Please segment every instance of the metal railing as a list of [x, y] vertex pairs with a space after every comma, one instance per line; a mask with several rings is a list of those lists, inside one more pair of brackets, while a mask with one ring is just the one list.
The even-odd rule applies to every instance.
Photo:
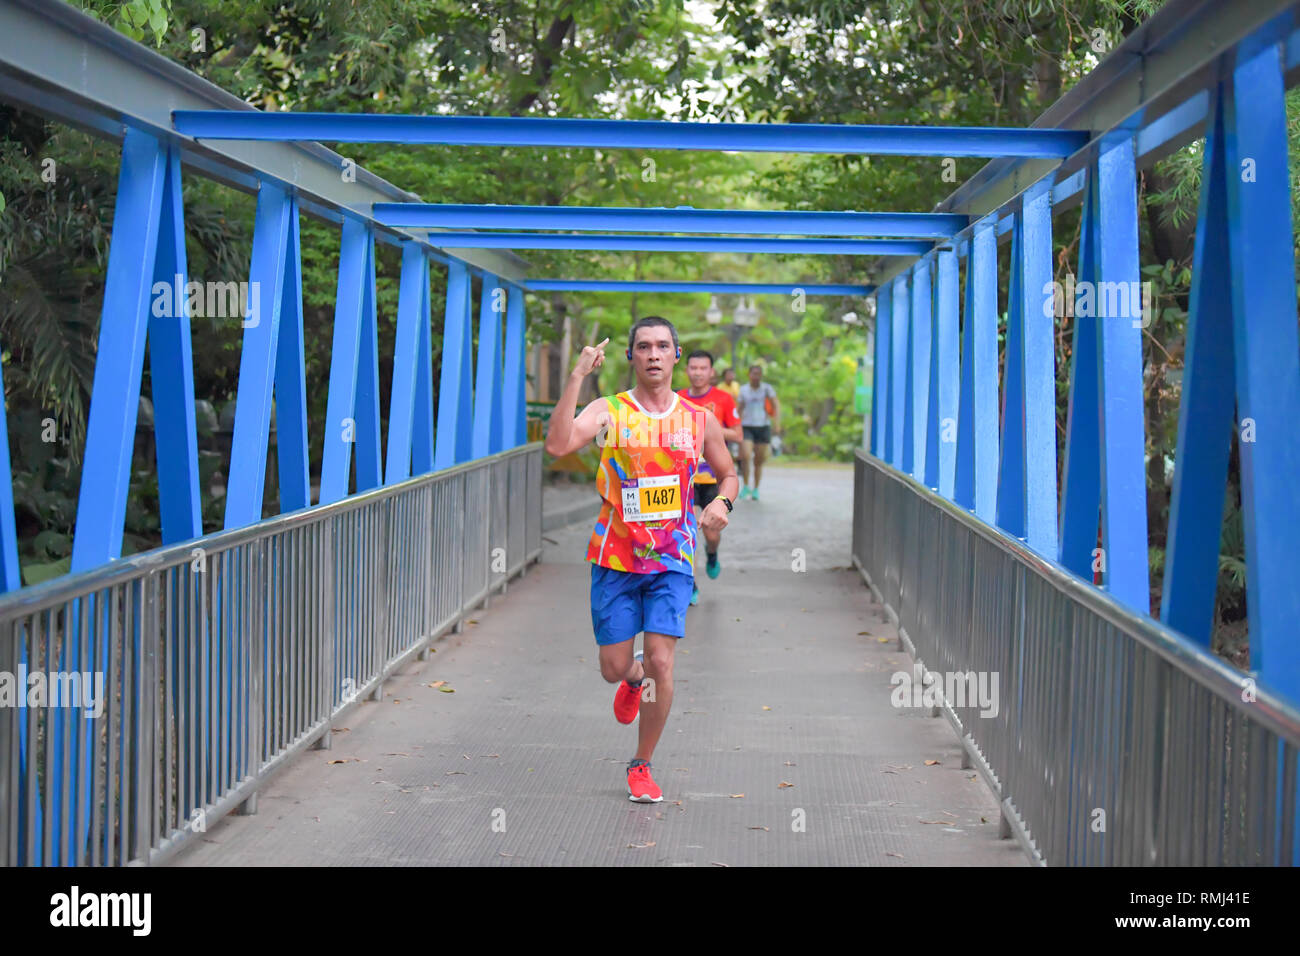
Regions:
[[[257, 789], [273, 771], [313, 743], [328, 748], [332, 722], [366, 695], [380, 696], [384, 679], [428, 646], [541, 554], [541, 445], [531, 444], [325, 505], [131, 557], [96, 570], [0, 597], [0, 672], [22, 676], [41, 672], [47, 690], [62, 682], [61, 691], [0, 708], [0, 865], [114, 865], [162, 862], [227, 812], [254, 812]], [[91, 692], [78, 698], [70, 672], [90, 674]]]
[[962, 740], [965, 766], [977, 766], [1001, 801], [1003, 835], [1015, 835], [1036, 862], [1057, 865], [1294, 865], [1300, 862], [1297, 834], [1297, 753], [1300, 748], [1300, 710], [1151, 618], [1137, 616], [1107, 595], [877, 459], [859, 450], [855, 462], [853, 561], [898, 625], [901, 644], [929, 674], [999, 674], [996, 714], [974, 701], [946, 698], [936, 690], [941, 710]]

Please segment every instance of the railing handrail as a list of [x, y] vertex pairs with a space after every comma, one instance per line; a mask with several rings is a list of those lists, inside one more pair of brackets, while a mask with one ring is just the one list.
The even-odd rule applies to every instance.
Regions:
[[[1255, 676], [1238, 672], [1222, 660], [1155, 619], [1136, 613], [1109, 594], [1031, 550], [1026, 543], [979, 519], [971, 512], [942, 497], [934, 490], [860, 448], [855, 450], [855, 457], [891, 478], [904, 484], [925, 502], [939, 508], [994, 545], [1037, 572], [1048, 584], [1106, 620], [1239, 711], [1273, 732], [1300, 746], [1300, 708], [1269, 689]], [[1254, 700], [1248, 704], [1241, 699], [1243, 675], [1256, 681]]]
[[226, 549], [254, 539], [312, 524], [407, 491], [424, 483], [448, 478], [490, 462], [522, 454], [541, 446], [542, 442], [530, 442], [494, 454], [478, 458], [450, 467], [421, 474], [392, 485], [384, 485], [323, 505], [319, 504], [267, 518], [245, 527], [215, 531], [203, 536], [162, 546], [115, 560], [108, 564], [56, 578], [0, 595], [0, 619], [22, 614], [83, 594], [106, 588], [136, 576], [145, 571], [158, 570], [193, 560], [193, 548]]

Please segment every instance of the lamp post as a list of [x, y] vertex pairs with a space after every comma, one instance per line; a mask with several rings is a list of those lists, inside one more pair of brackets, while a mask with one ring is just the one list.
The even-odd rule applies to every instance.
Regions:
[[[731, 369], [736, 372], [736, 347], [739, 340], [746, 330], [757, 326], [759, 314], [757, 308], [750, 304], [747, 297], [741, 296], [732, 314], [732, 322], [726, 329], [731, 345]], [[715, 326], [721, 325], [723, 314], [717, 303], [716, 295], [711, 297], [710, 306], [705, 315], [706, 323]]]

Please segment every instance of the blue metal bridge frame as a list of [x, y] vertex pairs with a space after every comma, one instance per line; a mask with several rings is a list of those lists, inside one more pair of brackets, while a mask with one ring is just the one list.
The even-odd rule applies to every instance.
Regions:
[[[1284, 94], [1300, 68], [1300, 3], [1260, 3], [1234, 16], [1190, 0], [1169, 5], [1031, 129], [678, 123], [469, 117], [266, 114], [233, 102], [132, 117], [50, 78], [20, 49], [44, 16], [63, 31], [123, 47], [87, 17], [21, 1], [0, 14], [0, 64], [15, 82], [6, 94], [20, 104], [122, 139], [122, 156], [72, 560], [74, 575], [119, 559], [144, 358], [151, 362], [163, 543], [202, 540], [188, 313], [164, 320], [151, 314], [154, 296], [186, 279], [181, 177], [187, 170], [238, 184], [258, 196], [249, 277], [262, 294], [247, 304], [225, 519], [228, 530], [260, 521], [272, 403], [276, 409], [281, 510], [302, 510], [517, 447], [525, 441], [526, 294], [541, 290], [774, 293], [876, 297], [871, 453], [1086, 581], [1100, 567], [1103, 590], [1140, 614], [1149, 610], [1141, 320], [1114, 306], [1138, 282], [1138, 169], [1204, 134], [1204, 164], [1161, 620], [1203, 648], [1210, 640], [1231, 432], [1239, 429], [1253, 677], [1285, 700], [1300, 701], [1300, 593], [1296, 573], [1300, 501], [1292, 486], [1300, 467], [1300, 363]], [[306, 149], [320, 178], [345, 162], [311, 141], [990, 156], [986, 168], [932, 212], [803, 211], [495, 206], [426, 203], [364, 173], [359, 201], [260, 159], [271, 149]], [[869, 282], [837, 286], [529, 278], [521, 261], [489, 250], [534, 248], [880, 255]], [[319, 501], [310, 501], [299, 220], [305, 212], [339, 223], [341, 242]], [[1057, 474], [1052, 225], [1055, 212], [1082, 205], [1078, 283], [1112, 292], [1100, 316], [1075, 320], [1063, 472]], [[382, 240], [402, 249], [392, 390], [379, 395], [374, 247]], [[0, 588], [20, 586], [7, 441], [0, 441]], [[448, 269], [435, 422], [429, 269]], [[999, 379], [998, 263], [1003, 235], [1010, 269], [1004, 372]], [[197, 88], [171, 64], [157, 67], [163, 86]], [[386, 456], [379, 411], [388, 401]], [[70, 838], [56, 861], [73, 859]], [[1203, 37], [1225, 38], [1210, 53]]]

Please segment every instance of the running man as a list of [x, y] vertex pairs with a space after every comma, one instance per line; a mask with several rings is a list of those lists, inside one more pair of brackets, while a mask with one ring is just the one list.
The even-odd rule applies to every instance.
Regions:
[[[666, 724], [673, 697], [673, 666], [676, 641], [684, 636], [686, 614], [694, 581], [696, 519], [689, 500], [701, 456], [709, 464], [723, 492], [704, 510], [698, 524], [709, 534], [726, 527], [738, 481], [717, 420], [710, 412], [686, 404], [672, 389], [672, 372], [681, 353], [675, 328], [663, 317], [651, 316], [638, 320], [630, 330], [627, 354], [637, 383], [633, 389], [594, 400], [574, 419], [578, 394], [585, 377], [603, 364], [605, 342], [583, 349], [551, 416], [545, 449], [555, 457], [574, 452], [601, 435], [602, 451], [595, 487], [603, 502], [586, 555], [591, 564], [591, 611], [602, 677], [618, 685], [614, 699], [615, 719], [627, 725], [640, 716], [637, 750], [626, 771], [630, 801], [660, 803], [663, 794], [651, 777], [651, 758]], [[636, 634], [644, 632], [643, 654], [633, 655]], [[643, 710], [642, 682], [650, 681]]]
[[[686, 368], [690, 385], [678, 391], [679, 395], [693, 404], [707, 409], [720, 422], [725, 440], [729, 443], [741, 441], [742, 437], [741, 421], [730, 393], [719, 386], [709, 384], [716, 376], [713, 356], [705, 350], [696, 350], [688, 354]], [[707, 462], [701, 464], [695, 478], [695, 505], [704, 510], [719, 493], [719, 485]], [[704, 529], [707, 556], [706, 573], [710, 579], [716, 579], [721, 571], [717, 553], [722, 532]], [[697, 604], [699, 592], [697, 585], [692, 592], [691, 603]]]
[[767, 457], [773, 427], [779, 426], [779, 405], [775, 391], [770, 384], [762, 383], [762, 368], [756, 364], [749, 368], [749, 382], [740, 387], [739, 400], [743, 432], [741, 451], [742, 488], [740, 498], [749, 497], [755, 501], [759, 500], [758, 489], [761, 478], [762, 466]]

